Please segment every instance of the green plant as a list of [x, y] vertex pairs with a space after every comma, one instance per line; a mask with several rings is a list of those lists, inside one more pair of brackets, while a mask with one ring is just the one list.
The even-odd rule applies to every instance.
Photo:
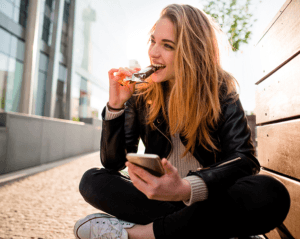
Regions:
[[212, 1], [206, 0], [208, 1], [204, 1], [203, 8], [204, 12], [215, 18], [220, 25], [222, 29], [226, 34], [234, 52], [240, 50], [240, 45], [243, 43], [247, 44], [250, 39], [252, 33], [251, 29], [254, 22], [258, 20], [253, 18], [253, 14], [250, 13], [251, 0], [216, 0]]
[[80, 121], [79, 117], [73, 117], [72, 119], [73, 121], [77, 121], [80, 122]]

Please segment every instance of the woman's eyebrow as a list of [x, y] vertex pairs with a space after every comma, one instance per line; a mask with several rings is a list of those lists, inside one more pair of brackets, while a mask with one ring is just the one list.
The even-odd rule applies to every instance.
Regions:
[[162, 39], [163, 42], [169, 42], [174, 44], [174, 45], [176, 44], [172, 41], [167, 39]]
[[[161, 41], [165, 42], [169, 42], [175, 45], [175, 44], [172, 40], [166, 39], [162, 39]], [[152, 38], [150, 39], [155, 39], [154, 35], [149, 36]]]

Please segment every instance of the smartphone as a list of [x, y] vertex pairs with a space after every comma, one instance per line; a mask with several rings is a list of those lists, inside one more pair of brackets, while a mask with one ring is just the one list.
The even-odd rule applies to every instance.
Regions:
[[127, 160], [132, 163], [146, 170], [155, 176], [159, 177], [165, 174], [163, 167], [161, 163], [161, 160], [159, 156], [155, 154], [144, 154], [128, 153], [126, 156]]

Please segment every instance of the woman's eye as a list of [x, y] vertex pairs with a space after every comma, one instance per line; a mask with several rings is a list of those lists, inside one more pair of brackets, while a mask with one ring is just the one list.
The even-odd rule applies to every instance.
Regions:
[[174, 49], [171, 45], [167, 44], [164, 45], [164, 46], [169, 49], [174, 50]]
[[154, 44], [156, 42], [152, 39], [150, 40], [151, 44]]

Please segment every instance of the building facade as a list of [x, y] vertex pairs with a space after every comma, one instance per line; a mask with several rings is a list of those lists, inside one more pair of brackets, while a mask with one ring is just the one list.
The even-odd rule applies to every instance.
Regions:
[[109, 69], [128, 65], [128, 60], [126, 54], [126, 30], [121, 22], [113, 16], [117, 15], [119, 19], [125, 16], [117, 0], [112, 6], [111, 1], [99, 0], [95, 1], [77, 0], [0, 0], [0, 112], [15, 112], [77, 121], [81, 118], [99, 118], [102, 110], [108, 100], [108, 78], [107, 73]]

